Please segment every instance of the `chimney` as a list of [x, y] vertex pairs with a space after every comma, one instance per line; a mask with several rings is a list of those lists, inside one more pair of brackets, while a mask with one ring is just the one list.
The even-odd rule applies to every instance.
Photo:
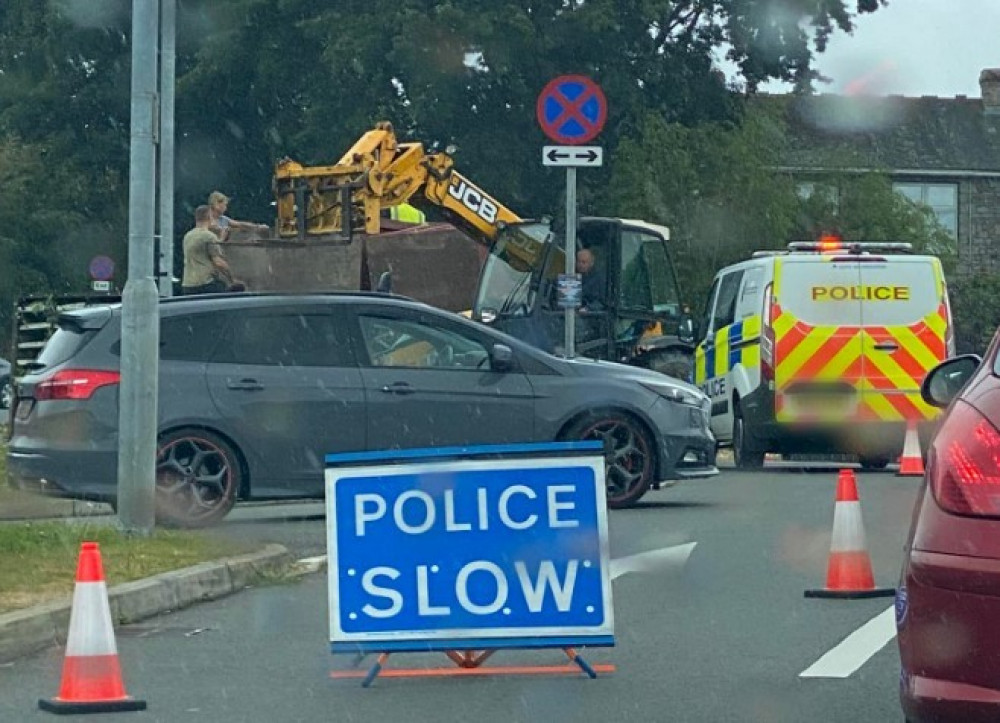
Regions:
[[1000, 69], [982, 69], [979, 80], [983, 105], [985, 113], [991, 115], [1000, 115]]

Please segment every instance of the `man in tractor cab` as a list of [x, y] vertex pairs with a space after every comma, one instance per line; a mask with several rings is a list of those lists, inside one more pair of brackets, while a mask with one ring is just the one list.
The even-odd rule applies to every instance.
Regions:
[[607, 307], [607, 277], [593, 250], [589, 248], [581, 248], [576, 254], [576, 271], [581, 277], [581, 302], [577, 326], [579, 342], [591, 341], [603, 337], [603, 321]]
[[596, 267], [596, 257], [591, 249], [584, 248], [577, 251], [576, 264], [576, 272], [582, 276], [582, 303], [580, 313], [599, 312], [605, 311], [606, 306], [606, 275]]

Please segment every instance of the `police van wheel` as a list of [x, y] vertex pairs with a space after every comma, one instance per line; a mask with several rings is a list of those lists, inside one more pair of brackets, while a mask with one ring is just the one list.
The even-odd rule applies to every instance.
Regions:
[[890, 461], [890, 457], [878, 456], [865, 456], [863, 455], [859, 457], [859, 462], [863, 470], [875, 471], [884, 470], [888, 465]]
[[733, 450], [735, 466], [740, 469], [759, 469], [763, 467], [765, 452], [750, 449], [745, 420], [737, 403], [735, 407], [735, 413], [733, 427]]

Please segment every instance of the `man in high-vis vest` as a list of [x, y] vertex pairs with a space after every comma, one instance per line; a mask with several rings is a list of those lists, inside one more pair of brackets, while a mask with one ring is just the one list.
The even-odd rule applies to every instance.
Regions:
[[426, 217], [424, 213], [407, 203], [403, 203], [389, 207], [389, 219], [415, 224], [422, 224], [426, 223]]

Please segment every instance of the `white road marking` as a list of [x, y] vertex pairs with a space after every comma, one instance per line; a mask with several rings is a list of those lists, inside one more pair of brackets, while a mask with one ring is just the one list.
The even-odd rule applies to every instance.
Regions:
[[612, 580], [631, 572], [661, 572], [672, 569], [683, 567], [697, 543], [693, 542], [686, 544], [657, 549], [611, 560], [610, 573]]
[[891, 606], [852, 633], [839, 644], [825, 654], [798, 676], [805, 678], [846, 678], [856, 671], [896, 636], [895, 611]]

